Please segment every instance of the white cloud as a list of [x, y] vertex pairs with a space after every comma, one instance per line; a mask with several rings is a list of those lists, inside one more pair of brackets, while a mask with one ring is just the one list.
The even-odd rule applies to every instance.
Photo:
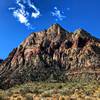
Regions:
[[19, 18], [17, 19], [21, 22], [20, 23], [26, 24], [25, 25], [29, 24], [28, 21], [27, 17], [26, 16], [26, 15], [22, 9], [17, 9], [19, 10], [15, 10], [13, 13], [14, 17]]
[[[37, 5], [35, 5], [33, 0], [15, 0], [15, 2], [17, 6], [11, 7], [10, 6], [9, 10], [12, 11], [14, 17], [17, 18], [20, 23], [23, 24], [29, 28], [33, 29], [31, 22], [30, 18], [31, 19], [34, 18], [35, 19], [40, 17], [41, 16], [41, 12], [40, 11], [36, 6]], [[55, 5], [54, 10], [55, 11], [51, 11], [50, 14], [53, 14], [51, 15], [57, 19], [54, 20], [59, 21], [57, 20], [62, 20], [67, 17], [65, 16], [63, 11], [59, 10]], [[68, 12], [70, 9], [71, 8], [67, 8]]]
[[13, 7], [7, 9], [11, 10], [15, 10], [15, 8]]
[[35, 13], [33, 12], [31, 17], [38, 18], [39, 18], [40, 14], [40, 12]]
[[16, 9], [18, 10], [13, 10], [13, 16], [18, 19], [18, 21], [26, 26], [28, 26], [29, 28], [30, 24], [28, 18], [29, 13], [25, 11], [25, 9], [24, 4], [23, 6], [20, 2], [20, 0], [17, 0], [16, 2], [19, 6], [21, 8]]
[[59, 18], [59, 20], [62, 20], [67, 17], [63, 15], [65, 13], [61, 11], [56, 7], [54, 7], [54, 12], [51, 12], [52, 16], [53, 16], [57, 17], [56, 22]]
[[[22, 24], [23, 24], [28, 27], [28, 28], [33, 29], [32, 25], [30, 24], [29, 19], [30, 17], [35, 18], [38, 18], [40, 16], [40, 12], [37, 8], [31, 1], [32, 0], [16, 0], [16, 5], [17, 3], [18, 7], [12, 7], [8, 9], [12, 11], [13, 11], [13, 16], [18, 19], [18, 21]], [[33, 11], [36, 11], [34, 12], [29, 13], [29, 11], [27, 11], [25, 6], [24, 5], [26, 2], [27, 4], [30, 8], [31, 9], [33, 9]], [[30, 15], [31, 15], [32, 16], [30, 16]]]
[[40, 12], [37, 8], [31, 1], [32, 0], [28, 0], [28, 3], [29, 7], [33, 8], [35, 11], [36, 12], [32, 12], [31, 17], [38, 18], [40, 16]]

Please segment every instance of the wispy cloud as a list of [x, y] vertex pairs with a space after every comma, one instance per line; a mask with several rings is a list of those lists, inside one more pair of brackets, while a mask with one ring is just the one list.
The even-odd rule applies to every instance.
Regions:
[[13, 11], [13, 16], [17, 18], [19, 19], [17, 20], [21, 21], [19, 22], [26, 25], [24, 26], [28, 26], [29, 28], [30, 24], [27, 17], [28, 17], [29, 13], [25, 11], [25, 9], [24, 4], [23, 6], [20, 2], [20, 0], [17, 0], [17, 4], [18, 4], [20, 8], [16, 10]]
[[53, 14], [51, 15], [56, 17], [56, 20], [60, 19], [58, 20], [63, 20], [63, 19], [67, 17], [65, 15], [64, 17], [64, 12], [59, 10], [57, 7], [54, 7], [54, 11], [50, 13]]
[[39, 18], [40, 14], [40, 13], [39, 9], [36, 8], [33, 2], [30, 1], [32, 0], [28, 0], [28, 5], [36, 11], [34, 12], [32, 12], [31, 17], [35, 18]]
[[[36, 19], [37, 18], [40, 16], [40, 12], [35, 6], [32, 1], [31, 3], [31, 0], [16, 0], [16, 5], [17, 3], [18, 7], [13, 7], [8, 9], [12, 11], [13, 11], [13, 16], [18, 19], [18, 21], [22, 24], [23, 24], [29, 28], [33, 29], [31, 23], [29, 22], [29, 18], [31, 17]], [[26, 4], [27, 2], [27, 4], [30, 8], [32, 10], [33, 8], [33, 11], [36, 11], [34, 12], [29, 13], [26, 9], [26, 6], [23, 5]], [[30, 15], [31, 15], [32, 16], [30, 16]]]
[[7, 9], [11, 10], [15, 10], [15, 8], [13, 7]]
[[[15, 2], [16, 6], [12, 7], [9, 8], [9, 9], [13, 14], [14, 17], [17, 18], [17, 19], [20, 23], [25, 25], [26, 26], [31, 29], [34, 29], [34, 26], [32, 24], [32, 19], [35, 19], [41, 17], [41, 11], [40, 13], [41, 8], [40, 11], [35, 5], [33, 0], [15, 0]], [[60, 10], [55, 6], [53, 9], [53, 11], [50, 11], [49, 14], [50, 15], [51, 15], [57, 19], [55, 19], [56, 21], [65, 19], [66, 17], [64, 14], [64, 12]], [[67, 8], [68, 12], [70, 9], [71, 8]], [[47, 16], [49, 17], [51, 16], [49, 16]]]
[[16, 10], [14, 10], [13, 15], [15, 17], [21, 22], [19, 23], [25, 24], [27, 26], [31, 25], [30, 24], [28, 21], [27, 15], [26, 14], [24, 10], [20, 9]]

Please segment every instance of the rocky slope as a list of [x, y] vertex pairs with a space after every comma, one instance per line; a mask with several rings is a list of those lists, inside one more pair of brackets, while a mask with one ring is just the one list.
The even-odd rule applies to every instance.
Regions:
[[43, 81], [58, 82], [63, 81], [61, 82], [66, 82], [67, 80], [80, 79], [90, 80], [93, 79], [100, 80], [100, 39], [97, 39], [90, 34], [84, 30], [83, 29], [79, 29], [74, 32], [69, 32], [64, 29], [59, 25], [57, 24], [53, 24], [49, 29], [39, 32], [35, 32], [29, 35], [29, 37], [24, 40], [21, 44], [10, 53], [8, 57], [0, 66], [0, 88], [6, 89], [16, 84], [19, 84], [32, 81]]

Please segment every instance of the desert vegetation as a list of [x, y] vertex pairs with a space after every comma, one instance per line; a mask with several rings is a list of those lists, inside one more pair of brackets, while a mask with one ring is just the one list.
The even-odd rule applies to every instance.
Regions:
[[100, 100], [100, 82], [94, 81], [86, 81], [88, 82], [80, 81], [70, 81], [72, 82], [60, 83], [56, 83], [40, 82], [33, 82], [35, 83], [30, 82], [25, 84], [20, 85], [16, 85], [16, 86], [6, 90], [0, 90], [0, 100]]

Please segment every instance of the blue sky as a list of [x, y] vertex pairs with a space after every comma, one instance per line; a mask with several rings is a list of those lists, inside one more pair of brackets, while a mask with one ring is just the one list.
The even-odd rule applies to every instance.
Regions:
[[[2, 0], [0, 2], [0, 58], [6, 58], [8, 54], [12, 51], [12, 49], [18, 46], [31, 32], [38, 31], [48, 28], [51, 24], [56, 23], [58, 23], [63, 26], [66, 30], [71, 31], [73, 31], [78, 28], [82, 28], [86, 30], [92, 34], [94, 36], [100, 38], [100, 0]], [[24, 13], [22, 17], [26, 17], [23, 19], [19, 20], [18, 14], [21, 9]], [[24, 8], [21, 8], [20, 4], [22, 4]], [[19, 2], [16, 1], [21, 1]], [[30, 3], [28, 2], [30, 1]], [[33, 17], [32, 15], [33, 13]], [[23, 9], [25, 10], [22, 10]]]

